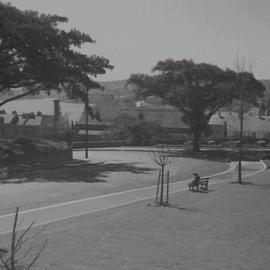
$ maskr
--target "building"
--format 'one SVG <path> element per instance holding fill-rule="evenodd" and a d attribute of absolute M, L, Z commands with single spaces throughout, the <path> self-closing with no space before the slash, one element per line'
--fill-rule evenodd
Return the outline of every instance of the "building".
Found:
<path fill-rule="evenodd" d="M 106 130 L 110 127 L 111 123 L 112 122 L 108 122 L 102 121 L 101 120 L 99 109 L 92 105 L 88 107 L 88 117 L 86 117 L 86 112 L 85 107 L 78 122 L 73 125 L 73 131 L 74 129 L 78 140 L 83 140 L 83 139 L 86 135 L 86 123 L 87 121 L 88 139 L 91 140 L 99 140 L 101 139 L 104 132 Z"/>
<path fill-rule="evenodd" d="M 75 138 L 77 140 L 84 140 L 86 133 L 86 122 L 87 120 L 88 138 L 90 140 L 98 140 L 102 139 L 102 133 L 110 127 L 112 123 L 118 116 L 123 111 L 127 109 L 127 108 L 131 108 L 135 107 L 135 103 L 130 101 L 129 99 L 119 98 L 115 99 L 113 95 L 106 94 L 102 95 L 99 94 L 95 99 L 90 97 L 91 104 L 89 104 L 87 118 L 86 115 L 85 105 L 82 110 L 78 121 L 73 121 L 73 130 L 76 135 Z M 95 101 L 95 103 L 91 102 Z"/>
<path fill-rule="evenodd" d="M 212 116 L 209 122 L 210 127 L 215 127 L 216 135 L 218 135 L 223 138 L 225 133 L 228 138 L 238 137 L 240 128 L 240 119 L 238 113 L 228 112 L 222 112 Z M 270 116 L 260 116 L 253 114 L 249 112 L 244 114 L 243 131 L 243 135 L 253 137 L 259 139 L 266 139 L 270 138 Z"/>
<path fill-rule="evenodd" d="M 43 114 L 41 111 L 34 113 L 35 112 L 19 113 L 15 110 L 11 113 L 7 113 L 3 112 L 0 115 L 0 136 L 3 138 L 13 138 L 21 136 L 35 137 L 50 138 L 54 138 L 66 132 L 69 128 L 68 123 L 68 119 L 62 116 L 60 108 L 60 103 L 58 99 L 55 99 L 50 101 L 53 105 L 53 111 L 49 114 Z"/>

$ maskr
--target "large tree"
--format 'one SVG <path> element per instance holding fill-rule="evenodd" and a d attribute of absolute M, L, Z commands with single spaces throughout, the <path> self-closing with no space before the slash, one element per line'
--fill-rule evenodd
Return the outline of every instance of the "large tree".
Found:
<path fill-rule="evenodd" d="M 127 82 L 136 86 L 137 95 L 144 97 L 153 95 L 160 97 L 170 104 L 178 109 L 183 113 L 182 120 L 189 125 L 193 138 L 193 151 L 200 151 L 200 139 L 202 134 L 209 132 L 209 127 L 208 123 L 212 115 L 236 98 L 239 98 L 240 88 L 245 89 L 246 95 L 248 101 L 256 105 L 257 97 L 263 96 L 264 88 L 262 84 L 253 77 L 252 73 L 242 72 L 237 73 L 229 69 L 224 70 L 214 65 L 203 63 L 196 64 L 191 60 L 184 60 L 176 61 L 169 59 L 167 60 L 158 62 L 152 71 L 153 75 L 137 74 L 132 74 Z"/>
<path fill-rule="evenodd" d="M 75 29 L 68 31 L 61 29 L 59 25 L 68 21 L 67 17 L 40 14 L 33 11 L 22 11 L 8 4 L 4 4 L 0 2 L 0 92 L 11 91 L 16 92 L 13 97 L 0 102 L 0 106 L 10 101 L 38 91 L 60 90 L 65 89 L 70 96 L 84 97 L 84 89 L 96 88 L 100 86 L 91 77 L 105 73 L 107 69 L 111 69 L 112 67 L 107 59 L 95 55 L 89 56 L 80 52 L 80 47 L 86 43 L 94 43 L 94 41 L 90 36 Z"/>

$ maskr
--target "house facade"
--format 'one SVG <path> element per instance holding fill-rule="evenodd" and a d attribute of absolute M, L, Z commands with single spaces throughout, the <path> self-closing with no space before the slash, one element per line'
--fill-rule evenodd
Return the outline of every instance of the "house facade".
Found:
<path fill-rule="evenodd" d="M 67 119 L 62 116 L 60 108 L 60 103 L 58 99 L 50 101 L 53 102 L 53 111 L 49 114 L 44 114 L 40 111 L 36 113 L 32 112 L 23 113 L 19 113 L 16 111 L 9 113 L 2 112 L 0 115 L 0 134 L 1 138 L 14 138 L 22 136 L 31 137 L 50 138 L 54 138 L 67 131 L 69 128 Z"/>
<path fill-rule="evenodd" d="M 238 113 L 228 112 L 222 112 L 216 114 L 212 116 L 209 122 L 210 128 L 214 127 L 216 134 L 222 138 L 227 138 L 225 137 L 231 138 L 238 137 L 239 135 L 240 123 L 240 119 Z M 270 139 L 270 116 L 260 116 L 249 112 L 244 114 L 243 125 L 243 135 L 247 137 L 251 137 L 259 139 Z"/>

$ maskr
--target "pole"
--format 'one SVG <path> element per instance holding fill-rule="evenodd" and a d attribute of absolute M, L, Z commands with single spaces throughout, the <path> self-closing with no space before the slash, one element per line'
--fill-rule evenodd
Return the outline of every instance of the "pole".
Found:
<path fill-rule="evenodd" d="M 85 110 L 85 136 L 86 134 L 85 141 L 86 139 L 85 146 L 85 158 L 88 159 L 88 113 L 89 107 L 88 92 L 88 87 L 86 90 Z"/>
<path fill-rule="evenodd" d="M 159 170 L 158 182 L 157 187 L 156 194 L 156 198 L 155 202 L 157 203 L 158 202 L 159 188 L 160 184 L 161 170 Z"/>
<path fill-rule="evenodd" d="M 169 176 L 170 172 L 168 170 L 167 172 L 167 195 L 166 202 L 168 205 L 169 201 Z"/>
<path fill-rule="evenodd" d="M 163 201 L 164 187 L 164 165 L 162 165 L 161 174 L 161 185 L 160 200 L 160 204 L 163 205 Z"/>
<path fill-rule="evenodd" d="M 238 181 L 240 185 L 242 182 L 242 155 L 243 133 L 243 89 L 241 86 L 240 93 L 240 126 L 239 143 L 239 151 L 238 168 Z"/>

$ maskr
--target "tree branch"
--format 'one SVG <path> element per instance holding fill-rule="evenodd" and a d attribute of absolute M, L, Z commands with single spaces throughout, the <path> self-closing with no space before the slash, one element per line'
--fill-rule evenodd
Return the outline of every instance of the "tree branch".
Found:
<path fill-rule="evenodd" d="M 15 96 L 7 99 L 1 102 L 0 103 L 0 107 L 7 103 L 20 98 L 28 95 L 33 93 L 37 91 L 39 89 L 31 89 L 33 90 L 29 90 L 29 91 Z"/>
<path fill-rule="evenodd" d="M 46 239 L 39 251 L 38 251 L 33 259 L 26 269 L 28 270 L 31 269 L 36 262 L 39 258 L 41 254 L 44 250 L 47 244 L 48 240 L 49 239 Z"/>

